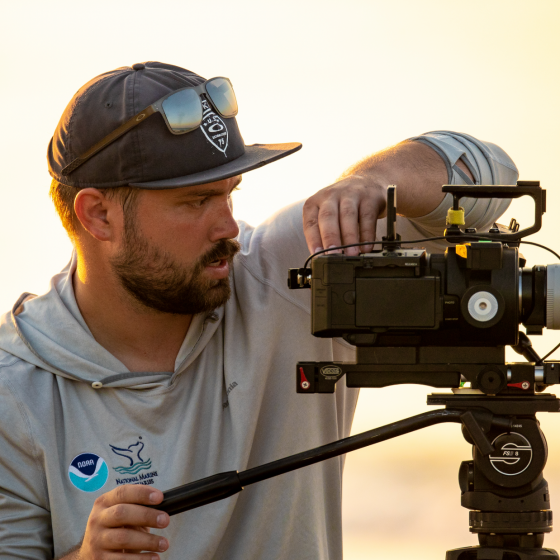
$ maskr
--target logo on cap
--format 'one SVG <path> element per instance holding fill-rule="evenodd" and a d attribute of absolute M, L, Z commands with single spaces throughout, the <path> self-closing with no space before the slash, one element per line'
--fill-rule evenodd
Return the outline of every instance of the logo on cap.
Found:
<path fill-rule="evenodd" d="M 105 460 L 97 455 L 92 453 L 82 453 L 74 458 L 70 464 L 68 472 L 71 483 L 77 488 L 85 492 L 94 492 L 102 488 L 108 480 L 109 471 Z"/>
<path fill-rule="evenodd" d="M 203 118 L 201 128 L 208 141 L 216 148 L 226 155 L 226 150 L 228 146 L 228 130 L 223 120 L 213 110 L 211 106 L 206 99 L 202 98 L 201 99 L 203 110 Z"/>

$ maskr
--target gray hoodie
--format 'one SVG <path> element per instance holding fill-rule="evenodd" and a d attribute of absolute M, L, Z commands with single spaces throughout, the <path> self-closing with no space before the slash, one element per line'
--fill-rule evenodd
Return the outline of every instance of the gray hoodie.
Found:
<path fill-rule="evenodd" d="M 302 266 L 308 254 L 302 230 L 301 203 L 289 207 L 255 229 L 240 222 L 241 253 L 235 258 L 231 276 L 232 298 L 215 312 L 195 317 L 179 353 L 174 372 L 132 372 L 95 341 L 79 311 L 71 285 L 76 258 L 52 280 L 49 292 L 17 306 L 0 321 L 0 558 L 47 559 L 63 555 L 81 539 L 95 498 L 123 483 L 146 484 L 164 490 L 223 471 L 245 469 L 348 436 L 358 393 L 339 384 L 334 395 L 300 395 L 295 392 L 295 365 L 298 360 L 353 360 L 355 349 L 340 340 L 318 339 L 309 335 L 309 292 L 286 289 L 287 267 Z M 169 538 L 170 548 L 163 558 L 198 560 L 338 559 L 342 558 L 341 503 L 343 458 L 337 458 L 254 485 L 231 498 L 173 517 L 168 529 L 153 531 Z M 450 170 L 450 182 L 464 182 L 453 166 L 459 157 L 467 158 L 483 182 L 513 183 L 518 175 L 512 161 L 498 148 L 462 135 L 440 132 L 420 137 L 440 152 Z M 400 218 L 398 226 L 403 238 L 442 232 L 448 203 L 443 203 L 432 214 L 414 221 Z M 480 227 L 491 224 L 503 211 L 508 202 L 482 201 L 467 207 L 468 221 Z M 445 247 L 427 244 L 432 252 Z"/>

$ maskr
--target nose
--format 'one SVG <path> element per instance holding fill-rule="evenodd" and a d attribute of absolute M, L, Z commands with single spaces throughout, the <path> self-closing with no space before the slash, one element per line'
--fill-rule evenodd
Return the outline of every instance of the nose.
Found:
<path fill-rule="evenodd" d="M 231 200 L 229 200 L 220 205 L 220 210 L 217 215 L 215 223 L 211 233 L 211 241 L 215 242 L 221 239 L 232 239 L 237 237 L 239 233 L 239 228 L 237 223 L 233 216 Z"/>

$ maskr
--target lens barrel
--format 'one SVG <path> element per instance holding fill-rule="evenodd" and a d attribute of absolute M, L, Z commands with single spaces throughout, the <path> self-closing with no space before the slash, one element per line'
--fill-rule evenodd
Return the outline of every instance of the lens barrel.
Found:
<path fill-rule="evenodd" d="M 560 329 L 560 265 L 548 265 L 547 270 L 547 285 L 546 308 L 546 327 L 549 329 Z"/>
<path fill-rule="evenodd" d="M 520 268 L 519 294 L 520 312 L 520 320 L 526 328 L 528 334 L 541 334 L 544 327 L 551 329 L 560 329 L 560 265 L 537 265 L 531 268 Z"/>

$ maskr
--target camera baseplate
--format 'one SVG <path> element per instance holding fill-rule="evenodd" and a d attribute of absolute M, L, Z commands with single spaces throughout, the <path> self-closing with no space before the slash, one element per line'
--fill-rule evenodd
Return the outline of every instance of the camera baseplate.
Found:
<path fill-rule="evenodd" d="M 337 384 L 345 375 L 347 387 L 382 387 L 408 383 L 425 385 L 437 388 L 459 388 L 463 382 L 469 382 L 472 390 L 491 395 L 528 394 L 542 391 L 548 386 L 559 383 L 560 362 L 548 361 L 538 364 L 538 356 L 534 355 L 535 362 L 505 363 L 505 347 L 399 347 L 357 346 L 357 362 L 298 362 L 296 368 L 296 390 L 300 393 L 333 393 Z M 533 349 L 527 344 L 521 351 L 527 354 Z M 520 341 L 526 344 L 526 336 L 520 332 Z"/>

